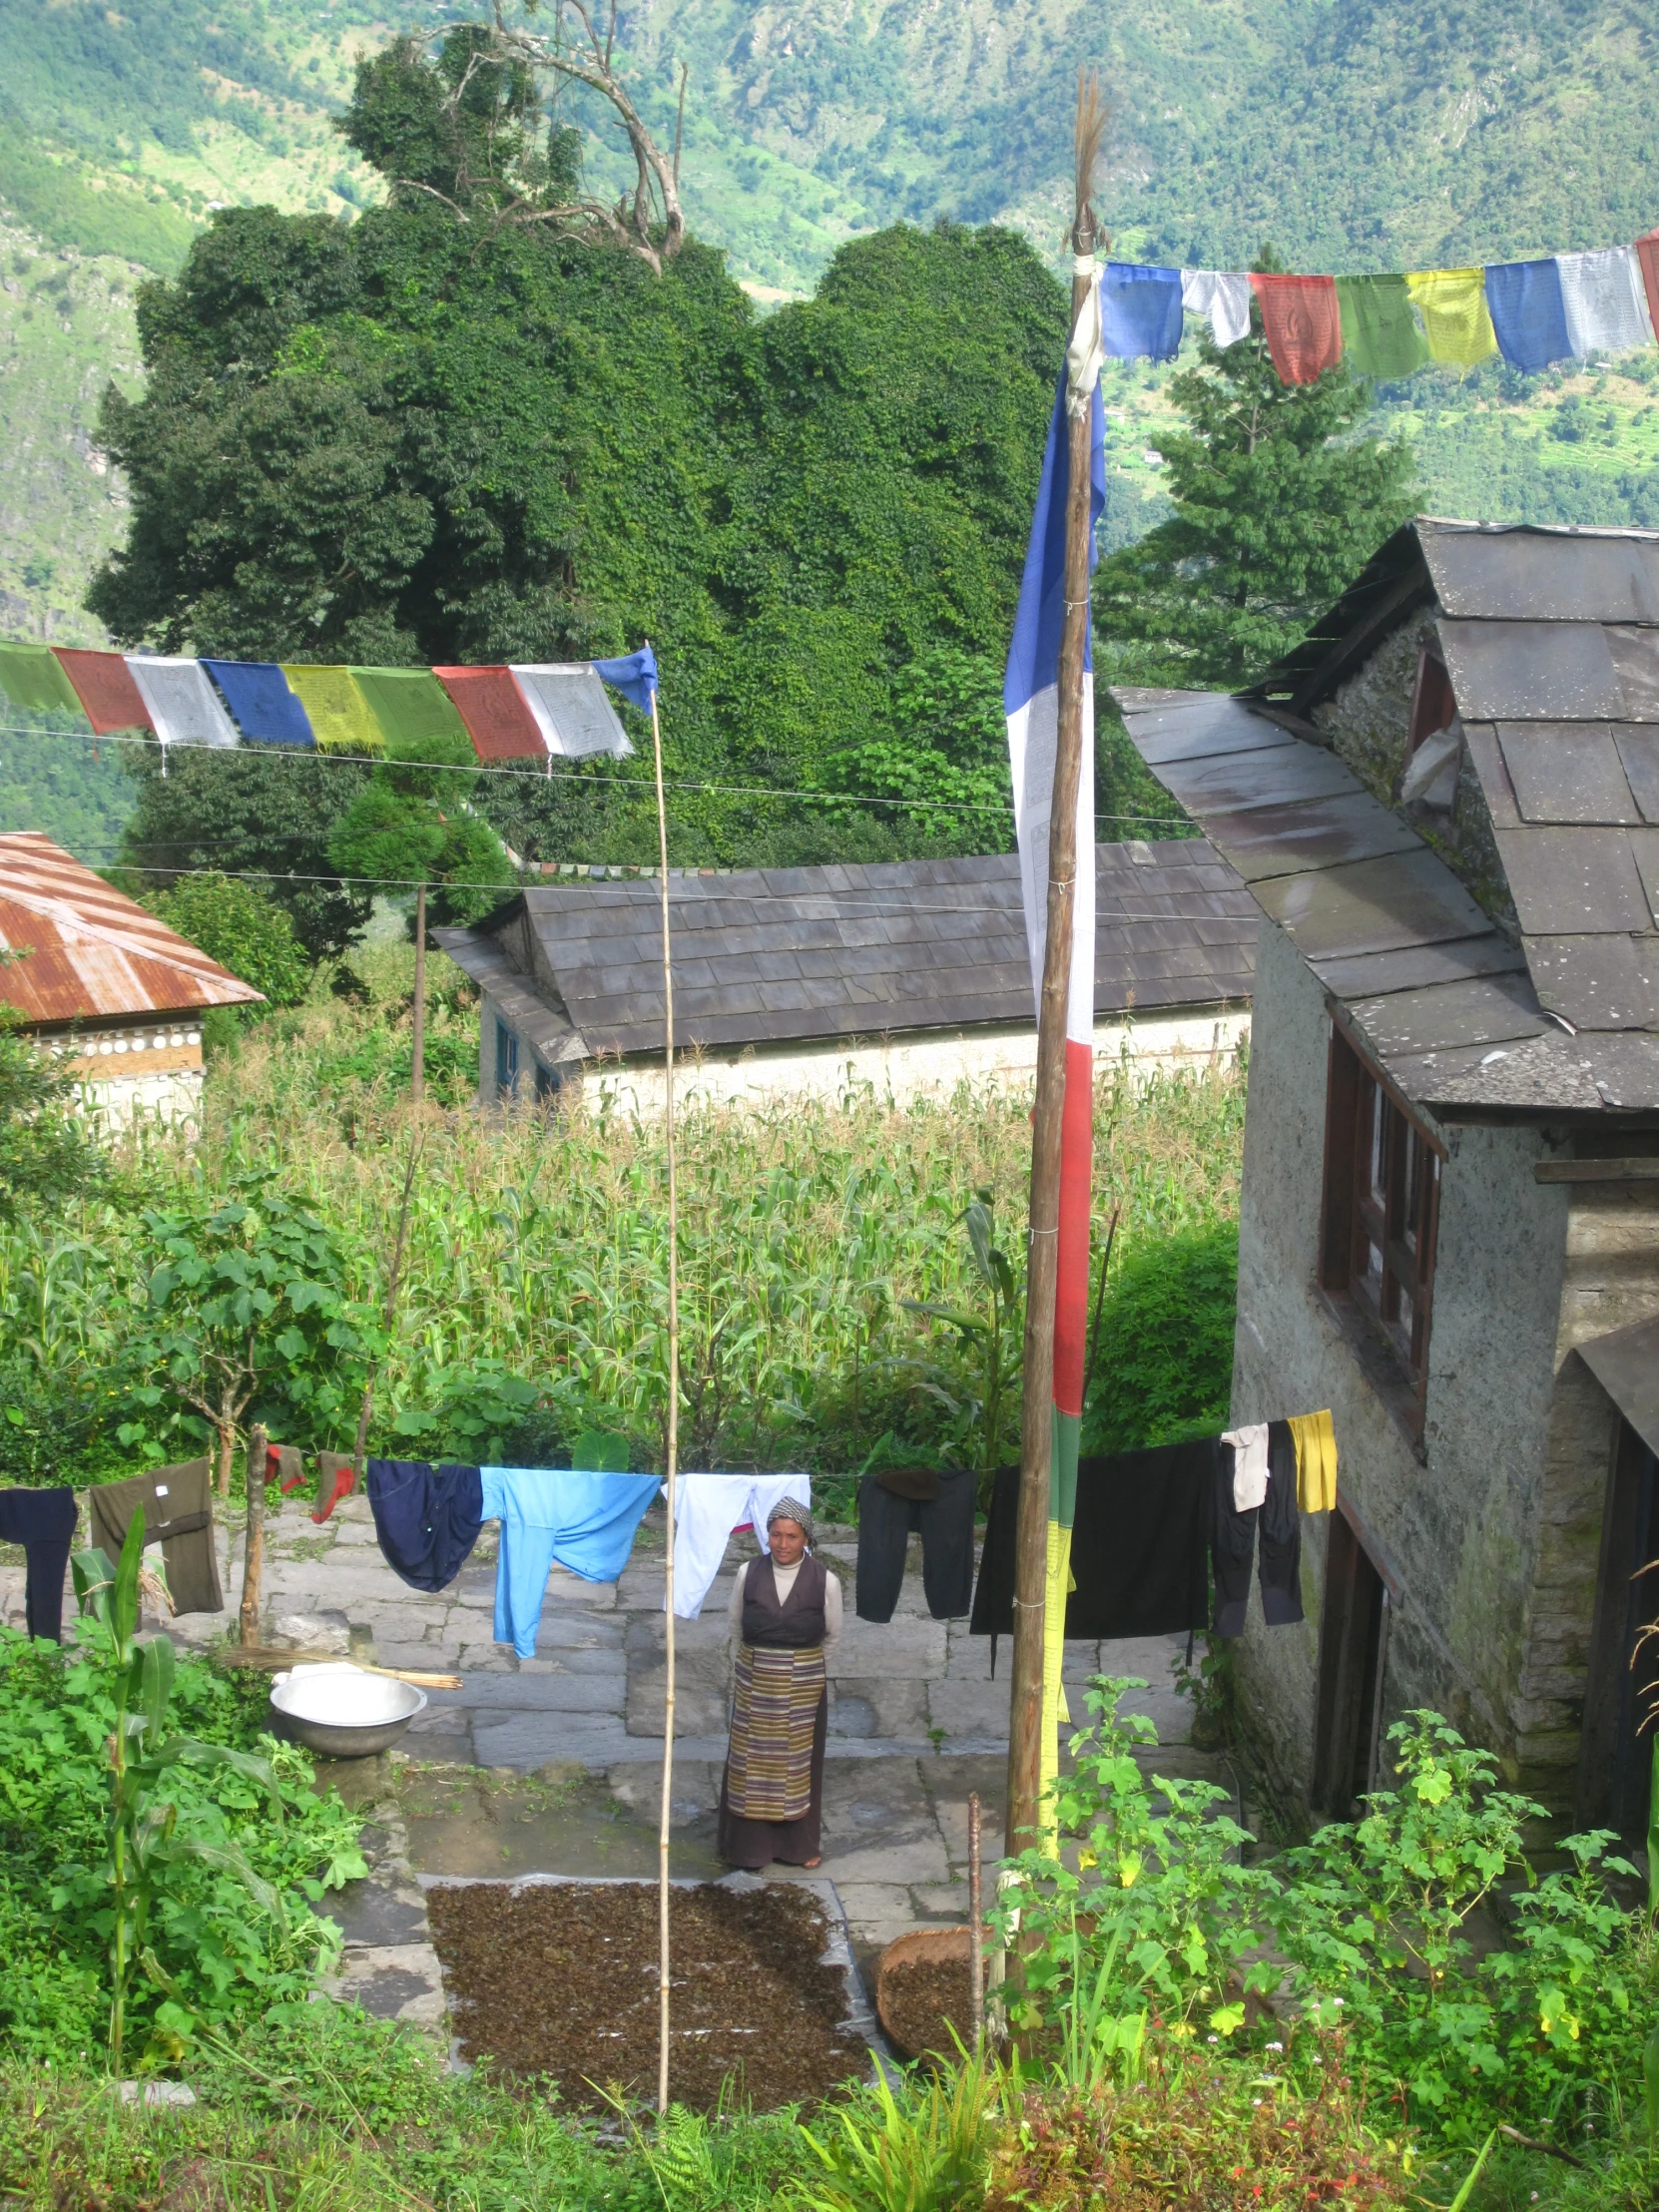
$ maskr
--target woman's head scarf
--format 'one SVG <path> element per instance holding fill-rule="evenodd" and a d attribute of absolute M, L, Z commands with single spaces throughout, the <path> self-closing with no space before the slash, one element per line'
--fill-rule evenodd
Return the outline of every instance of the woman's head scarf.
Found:
<path fill-rule="evenodd" d="M 802 1529 L 809 1545 L 815 1541 L 815 1528 L 810 1509 L 794 1496 L 786 1495 L 778 1500 L 767 1514 L 766 1525 L 769 1536 L 774 1523 L 781 1520 L 788 1520 L 798 1524 Z"/>

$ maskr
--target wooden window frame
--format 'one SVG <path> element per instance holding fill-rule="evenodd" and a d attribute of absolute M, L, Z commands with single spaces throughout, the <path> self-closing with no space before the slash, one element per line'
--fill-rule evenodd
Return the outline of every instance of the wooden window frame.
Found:
<path fill-rule="evenodd" d="M 496 1094 L 498 1098 L 516 1095 L 519 1064 L 518 1038 L 516 1032 L 497 1014 L 496 1021 Z"/>
<path fill-rule="evenodd" d="M 1405 759 L 1406 764 L 1425 741 L 1450 725 L 1457 712 L 1448 672 L 1440 654 L 1432 645 L 1419 644 L 1416 675 L 1413 687 Z"/>
<path fill-rule="evenodd" d="M 1319 1276 L 1320 1289 L 1359 1351 L 1371 1379 L 1418 1445 L 1424 1424 L 1444 1148 L 1333 1011 L 1329 1054 Z"/>

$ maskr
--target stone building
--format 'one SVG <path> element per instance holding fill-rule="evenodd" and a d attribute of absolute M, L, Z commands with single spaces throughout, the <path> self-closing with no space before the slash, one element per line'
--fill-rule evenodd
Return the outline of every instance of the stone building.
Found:
<path fill-rule="evenodd" d="M 1640 1830 L 1647 1810 L 1654 1647 L 1630 1670 L 1641 1624 L 1659 1613 L 1659 537 L 1644 533 L 1490 528 L 1421 519 L 1398 532 L 1293 656 L 1245 695 L 1118 693 L 1141 756 L 1250 885 L 1261 910 L 1246 1132 L 1233 1415 L 1243 1421 L 1331 1406 L 1341 1455 L 1338 1511 L 1304 1520 L 1304 1625 L 1266 1629 L 1254 1612 L 1239 1654 L 1242 1692 L 1271 1774 L 1300 1808 L 1343 1814 L 1383 1769 L 1386 1727 L 1404 1710 L 1431 1705 L 1498 1754 L 1504 1774 L 1565 1824 Z"/>
<path fill-rule="evenodd" d="M 796 1094 L 873 1093 L 900 1103 L 923 1093 L 946 1094 L 961 1080 L 1030 1083 L 1037 1049 L 1017 858 L 1010 854 L 931 861 L 671 875 L 677 1040 L 685 1048 L 681 1100 L 746 1101 Z M 482 925 L 432 934 L 481 988 L 480 1103 L 551 1097 L 568 1081 L 581 1081 L 591 1103 L 661 1111 L 664 1020 L 660 882 L 645 879 L 528 887 Z M 1096 1050 L 1147 1069 L 1201 1066 L 1235 1053 L 1248 1031 L 1256 908 L 1232 869 L 1200 837 L 1097 846 Z"/>
<path fill-rule="evenodd" d="M 203 1082 L 202 1018 L 210 1007 L 262 1001 L 259 993 L 37 831 L 0 834 L 0 949 L 11 955 L 0 964 L 0 1003 L 14 1008 L 37 1043 L 64 1058 L 81 1081 L 83 1102 L 114 1134 L 139 1114 L 193 1123 L 199 1115 Z"/>

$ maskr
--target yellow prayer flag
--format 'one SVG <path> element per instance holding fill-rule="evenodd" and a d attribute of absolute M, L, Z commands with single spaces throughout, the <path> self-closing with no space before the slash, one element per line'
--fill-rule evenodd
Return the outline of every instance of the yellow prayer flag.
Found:
<path fill-rule="evenodd" d="M 381 730 L 348 667 L 336 665 L 281 664 L 283 676 L 303 707 L 320 752 L 379 756 L 384 750 Z"/>
<path fill-rule="evenodd" d="M 1421 313 L 1432 360 L 1462 366 L 1472 366 L 1497 351 L 1497 342 L 1486 301 L 1484 268 L 1409 273 L 1406 279 L 1409 296 Z"/>

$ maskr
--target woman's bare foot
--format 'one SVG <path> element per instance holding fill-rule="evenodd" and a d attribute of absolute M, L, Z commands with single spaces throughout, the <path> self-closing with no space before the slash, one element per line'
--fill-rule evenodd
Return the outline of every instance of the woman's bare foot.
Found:
<path fill-rule="evenodd" d="M 808 1870 L 816 1869 L 822 1865 L 822 1857 L 814 1857 L 803 1863 L 804 1867 Z"/>

